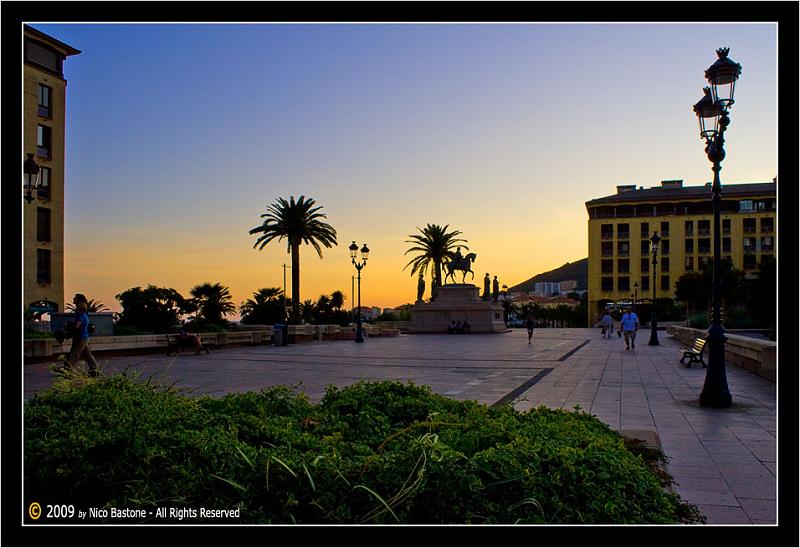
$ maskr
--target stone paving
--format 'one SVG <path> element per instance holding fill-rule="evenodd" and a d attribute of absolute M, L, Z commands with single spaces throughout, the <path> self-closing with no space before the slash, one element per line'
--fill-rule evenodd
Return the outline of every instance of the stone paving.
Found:
<path fill-rule="evenodd" d="M 709 524 L 777 524 L 776 385 L 736 367 L 727 367 L 727 377 L 734 404 L 730 409 L 707 409 L 697 405 L 706 370 L 682 366 L 677 342 L 665 333 L 659 333 L 661 346 L 648 346 L 649 333 L 640 332 L 639 345 L 627 351 L 621 338 L 602 339 L 598 329 L 540 329 L 535 331 L 533 343 L 529 346 L 525 329 L 487 335 L 402 335 L 398 337 L 370 338 L 362 345 L 347 341 L 314 342 L 283 347 L 257 346 L 220 349 L 208 355 L 183 354 L 177 358 L 156 354 L 98 359 L 105 374 L 112 374 L 127 367 L 191 390 L 194 395 L 248 391 L 279 384 L 296 385 L 314 401 L 319 401 L 328 385 L 345 386 L 361 379 L 390 379 L 428 385 L 438 393 L 461 400 L 476 400 L 489 405 L 513 401 L 518 411 L 541 405 L 572 410 L 576 405 L 618 430 L 650 430 L 656 432 L 669 459 L 668 472 L 677 480 L 676 492 L 699 507 Z M 25 364 L 24 391 L 25 399 L 52 385 L 47 364 Z"/>

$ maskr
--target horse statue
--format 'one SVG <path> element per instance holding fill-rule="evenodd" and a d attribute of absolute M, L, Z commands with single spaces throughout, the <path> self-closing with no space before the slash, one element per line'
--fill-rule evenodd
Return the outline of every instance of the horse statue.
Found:
<path fill-rule="evenodd" d="M 451 277 L 453 278 L 453 282 L 455 283 L 455 277 L 454 272 L 457 270 L 462 272 L 462 283 L 465 283 L 465 278 L 467 273 L 471 273 L 474 280 L 474 273 L 471 268 L 470 264 L 476 260 L 476 253 L 469 253 L 461 259 L 456 258 L 451 260 L 445 265 L 446 267 L 447 273 L 444 280 L 447 284 L 447 279 Z"/>

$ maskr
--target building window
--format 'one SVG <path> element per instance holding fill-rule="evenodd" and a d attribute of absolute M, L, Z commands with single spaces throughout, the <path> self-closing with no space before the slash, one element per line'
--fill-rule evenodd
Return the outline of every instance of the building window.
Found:
<path fill-rule="evenodd" d="M 752 200 L 740 200 L 739 203 L 739 212 L 749 212 L 754 211 L 754 205 Z"/>
<path fill-rule="evenodd" d="M 52 118 L 52 88 L 43 84 L 39 84 L 38 89 L 38 115 L 48 118 Z"/>
<path fill-rule="evenodd" d="M 39 207 L 37 210 L 37 240 L 41 242 L 51 242 L 51 210 L 48 208 Z"/>
<path fill-rule="evenodd" d="M 625 240 L 629 239 L 629 225 L 626 223 L 622 223 L 617 225 L 617 233 L 618 231 L 617 237 L 621 240 Z"/>
<path fill-rule="evenodd" d="M 699 220 L 698 223 L 698 236 L 708 236 L 711 234 L 710 221 L 708 220 Z"/>
<path fill-rule="evenodd" d="M 649 259 L 647 258 L 642 258 L 640 264 L 641 268 L 640 268 L 642 273 L 648 273 L 649 271 Z"/>
<path fill-rule="evenodd" d="M 770 217 L 762 217 L 761 220 L 761 233 L 769 233 L 774 232 L 774 218 Z"/>
<path fill-rule="evenodd" d="M 756 268 L 756 256 L 753 254 L 745 253 L 743 258 L 744 268 L 746 270 L 751 270 Z"/>
<path fill-rule="evenodd" d="M 685 236 L 689 237 L 694 235 L 694 230 L 693 225 L 694 225 L 693 221 L 685 221 Z"/>
<path fill-rule="evenodd" d="M 49 160 L 51 158 L 52 142 L 52 128 L 38 124 L 37 129 L 37 155 L 42 158 Z"/>
<path fill-rule="evenodd" d="M 670 279 L 669 275 L 662 275 L 661 278 L 661 290 L 665 291 L 669 291 L 670 289 Z"/>
<path fill-rule="evenodd" d="M 702 271 L 703 270 L 709 268 L 711 264 L 711 257 L 705 256 L 701 256 L 703 257 L 698 257 L 698 269 Z"/>
<path fill-rule="evenodd" d="M 601 255 L 605 257 L 612 256 L 613 256 L 613 242 L 601 242 Z"/>
<path fill-rule="evenodd" d="M 694 258 L 692 257 L 685 257 L 685 271 L 690 272 L 694 271 Z"/>
<path fill-rule="evenodd" d="M 649 232 L 649 223 L 645 222 L 644 222 L 640 224 L 640 234 L 642 239 L 648 239 L 650 235 Z"/>
<path fill-rule="evenodd" d="M 613 277 L 602 277 L 601 280 L 601 285 L 602 291 L 612 291 L 614 290 L 613 283 Z"/>
<path fill-rule="evenodd" d="M 663 239 L 665 240 L 661 240 L 660 245 L 660 250 L 662 255 L 668 255 L 670 251 L 669 240 Z"/>
<path fill-rule="evenodd" d="M 661 259 L 661 269 L 663 272 L 667 272 L 670 268 L 669 263 L 669 258 L 665 257 Z"/>
<path fill-rule="evenodd" d="M 45 283 L 49 284 L 51 281 L 51 251 L 48 249 L 37 249 L 37 283 Z"/>
<path fill-rule="evenodd" d="M 601 269 L 602 273 L 607 274 L 613 273 L 613 259 L 602 259 L 601 262 Z"/>
<path fill-rule="evenodd" d="M 619 241 L 618 244 L 617 254 L 620 256 L 627 256 L 629 255 L 630 247 L 628 242 L 626 241 Z"/>
<path fill-rule="evenodd" d="M 774 261 L 774 255 L 768 254 L 762 254 L 761 257 L 761 264 L 763 265 L 770 261 Z"/>
<path fill-rule="evenodd" d="M 641 248 L 640 250 L 642 255 L 646 255 L 649 253 L 650 249 L 650 244 L 649 240 L 642 240 L 641 243 Z"/>
<path fill-rule="evenodd" d="M 730 234 L 731 230 L 731 220 L 729 219 L 722 219 L 722 234 Z"/>
<path fill-rule="evenodd" d="M 618 277 L 618 291 L 629 291 L 630 289 L 630 282 L 629 277 L 625 276 L 623 277 Z"/>
<path fill-rule="evenodd" d="M 698 253 L 711 253 L 711 238 L 699 238 L 698 241 Z"/>
<path fill-rule="evenodd" d="M 51 175 L 52 173 L 50 167 L 40 167 L 40 173 L 39 186 L 37 190 L 38 197 L 45 199 L 50 199 L 51 195 Z"/>
<path fill-rule="evenodd" d="M 693 253 L 694 251 L 694 240 L 692 239 L 686 239 L 685 242 L 685 253 Z"/>
<path fill-rule="evenodd" d="M 62 66 L 62 56 L 53 49 L 43 43 L 26 38 L 25 46 L 26 60 L 56 73 L 61 74 Z"/>
<path fill-rule="evenodd" d="M 646 291 L 649 290 L 649 277 L 647 276 L 642 276 L 640 284 L 642 291 Z"/>
<path fill-rule="evenodd" d="M 774 251 L 774 244 L 772 236 L 761 237 L 761 252 L 770 252 Z"/>
<path fill-rule="evenodd" d="M 661 222 L 661 230 L 660 237 L 663 238 L 668 238 L 670 234 L 669 222 Z"/>
<path fill-rule="evenodd" d="M 617 266 L 617 272 L 620 273 L 628 273 L 630 270 L 629 264 L 629 260 L 627 259 L 618 259 Z"/>
<path fill-rule="evenodd" d="M 722 238 L 722 251 L 725 253 L 731 253 L 731 238 Z"/>
<path fill-rule="evenodd" d="M 605 240 L 609 239 L 613 239 L 613 224 L 601 224 L 601 239 Z"/>
<path fill-rule="evenodd" d="M 743 249 L 745 254 L 750 253 L 754 253 L 756 250 L 756 239 L 753 237 L 744 237 L 743 240 Z"/>
<path fill-rule="evenodd" d="M 756 233 L 756 218 L 744 218 L 743 221 L 743 233 Z"/>

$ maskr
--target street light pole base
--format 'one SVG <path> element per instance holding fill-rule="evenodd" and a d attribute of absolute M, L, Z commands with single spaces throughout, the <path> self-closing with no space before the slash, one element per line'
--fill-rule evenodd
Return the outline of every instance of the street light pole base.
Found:
<path fill-rule="evenodd" d="M 651 335 L 649 340 L 648 345 L 652 346 L 656 346 L 660 345 L 657 335 L 657 325 L 654 319 L 651 322 L 652 326 L 651 327 Z"/>
<path fill-rule="evenodd" d="M 699 400 L 699 404 L 701 407 L 720 408 L 728 408 L 732 406 L 732 398 L 730 393 L 714 393 L 703 391 L 700 395 Z"/>

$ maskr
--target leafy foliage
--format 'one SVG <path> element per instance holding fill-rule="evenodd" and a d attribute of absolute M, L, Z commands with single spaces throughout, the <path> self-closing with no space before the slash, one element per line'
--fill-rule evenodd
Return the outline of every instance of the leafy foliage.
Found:
<path fill-rule="evenodd" d="M 441 269 L 444 262 L 452 258 L 456 247 L 463 247 L 469 249 L 465 244 L 466 240 L 457 237 L 462 233 L 456 230 L 447 233 L 448 225 L 442 226 L 428 223 L 424 229 L 417 228 L 421 234 L 412 234 L 406 242 L 414 245 L 405 252 L 405 254 L 416 252 L 417 254 L 404 268 L 412 267 L 411 274 L 412 278 L 418 271 L 423 277 L 431 267 L 433 285 L 438 286 L 442 285 Z"/>
<path fill-rule="evenodd" d="M 204 323 L 208 324 L 223 325 L 227 323 L 225 316 L 232 314 L 237 310 L 232 300 L 229 288 L 218 282 L 214 284 L 205 281 L 205 283 L 197 285 L 190 290 L 192 297 L 192 304 L 196 308 L 198 319 L 202 319 Z"/>
<path fill-rule="evenodd" d="M 435 394 L 429 388 L 394 382 L 360 382 L 345 388 L 330 387 L 317 406 L 291 388 L 279 386 L 255 392 L 191 398 L 173 389 L 119 375 L 40 393 L 25 404 L 25 493 L 32 500 L 65 500 L 77 506 L 142 508 L 150 511 L 162 505 L 241 509 L 241 523 L 671 523 L 701 521 L 696 509 L 664 489 L 665 479 L 654 474 L 643 458 L 629 451 L 621 437 L 587 413 L 538 408 L 522 414 L 510 407 L 490 408 L 476 402 L 452 400 Z"/>
<path fill-rule="evenodd" d="M 116 299 L 120 302 L 122 309 L 115 325 L 115 332 L 152 333 L 165 333 L 171 331 L 178 323 L 179 316 L 192 310 L 191 302 L 186 299 L 174 289 L 149 285 L 144 289 L 137 286 L 116 295 Z"/>
<path fill-rule="evenodd" d="M 240 307 L 241 324 L 258 324 L 267 325 L 285 321 L 284 306 L 284 297 L 282 289 L 271 287 L 269 288 L 260 288 L 258 291 L 253 293 L 253 298 L 243 302 Z"/>

